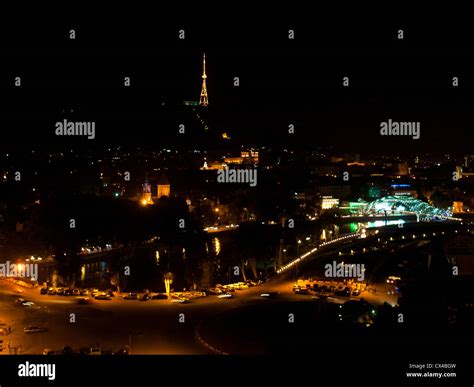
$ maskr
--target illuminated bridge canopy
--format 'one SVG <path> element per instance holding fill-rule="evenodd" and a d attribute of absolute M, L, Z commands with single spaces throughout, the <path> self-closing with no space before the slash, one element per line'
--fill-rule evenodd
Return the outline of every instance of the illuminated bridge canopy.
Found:
<path fill-rule="evenodd" d="M 408 195 L 406 196 L 387 196 L 368 203 L 364 210 L 365 214 L 384 213 L 388 214 L 395 213 L 413 213 L 420 216 L 433 217 L 437 216 L 442 217 L 452 217 L 452 212 L 448 209 L 439 209 L 413 197 Z"/>

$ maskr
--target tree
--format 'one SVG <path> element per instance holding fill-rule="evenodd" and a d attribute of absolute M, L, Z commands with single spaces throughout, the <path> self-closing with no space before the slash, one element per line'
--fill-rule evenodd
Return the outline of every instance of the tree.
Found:
<path fill-rule="evenodd" d="M 174 277 L 173 273 L 169 272 L 164 275 L 164 280 L 166 292 L 168 299 L 170 297 L 171 285 L 173 282 Z"/>

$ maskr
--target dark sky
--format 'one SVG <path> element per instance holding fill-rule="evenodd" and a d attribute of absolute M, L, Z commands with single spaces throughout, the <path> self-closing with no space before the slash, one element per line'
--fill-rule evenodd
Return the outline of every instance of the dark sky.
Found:
<path fill-rule="evenodd" d="M 161 15 L 160 19 L 109 20 L 77 22 L 2 25 L 0 60 L 0 124 L 5 148 L 10 144 L 61 142 L 72 144 L 85 139 L 54 137 L 54 123 L 61 119 L 96 121 L 98 143 L 175 143 L 183 140 L 177 134 L 177 125 L 195 119 L 180 103 L 184 100 L 197 100 L 199 96 L 202 52 L 206 52 L 210 107 L 205 115 L 213 132 L 227 131 L 236 142 L 309 146 L 328 145 L 350 151 L 378 149 L 382 152 L 472 152 L 473 135 L 474 87 L 473 27 L 461 23 L 454 28 L 440 30 L 437 24 L 422 25 L 401 22 L 349 22 L 343 19 L 318 16 L 308 21 L 291 18 L 283 21 L 258 19 L 208 20 L 203 25 Z M 397 121 L 421 121 L 421 138 L 417 141 L 407 137 L 383 137 L 379 136 L 380 122 L 390 118 Z M 69 41 L 68 35 L 69 28 L 77 28 L 77 40 Z M 13 88 L 13 77 L 22 76 L 22 88 Z M 122 87 L 124 75 L 132 78 L 132 88 Z M 186 30 L 186 40 L 177 40 L 177 29 Z M 341 87 L 343 76 L 350 76 L 350 88 Z M 199 127 L 191 127 L 194 142 L 199 140 Z M 452 76 L 459 76 L 460 87 L 451 88 Z M 399 27 L 404 29 L 404 41 L 396 40 Z M 295 30 L 295 41 L 287 40 L 289 28 Z M 287 132 L 290 123 L 295 125 L 296 133 L 290 136 Z M 234 76 L 240 77 L 240 87 L 233 87 Z"/>

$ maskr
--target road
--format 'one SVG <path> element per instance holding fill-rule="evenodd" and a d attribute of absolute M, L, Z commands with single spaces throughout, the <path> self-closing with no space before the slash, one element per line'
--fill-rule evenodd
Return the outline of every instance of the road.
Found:
<path fill-rule="evenodd" d="M 1 309 L 0 320 L 12 327 L 12 334 L 3 337 L 5 349 L 9 341 L 12 348 L 21 346 L 21 353 L 36 354 L 42 353 L 44 347 L 59 350 L 68 345 L 76 349 L 99 344 L 103 350 L 117 350 L 131 343 L 131 353 L 136 354 L 207 354 L 211 350 L 196 339 L 195 332 L 197 326 L 203 321 L 229 310 L 266 302 L 259 294 L 267 292 L 280 292 L 279 301 L 292 302 L 307 301 L 309 297 L 294 295 L 292 291 L 293 282 L 288 279 L 278 279 L 263 285 L 238 291 L 233 299 L 220 299 L 215 296 L 194 300 L 187 304 L 175 304 L 165 300 L 152 300 L 145 302 L 137 300 L 126 300 L 116 297 L 109 301 L 92 300 L 91 305 L 79 305 L 77 302 L 80 297 L 72 297 L 40 295 L 38 289 L 26 289 L 5 280 L 0 280 L 0 301 Z M 22 329 L 29 324 L 47 327 L 48 331 L 43 333 L 25 334 Z M 20 290 L 22 297 L 36 304 L 31 307 L 25 307 L 15 302 Z M 178 321 L 184 316 L 184 322 Z M 2 353 L 9 353 L 6 348 Z"/>
<path fill-rule="evenodd" d="M 210 296 L 192 301 L 188 304 L 175 304 L 165 300 L 152 300 L 144 302 L 136 300 L 124 300 L 117 297 L 109 301 L 92 300 L 91 305 L 78 305 L 78 297 L 72 297 L 40 295 L 39 289 L 22 288 L 6 280 L 0 280 L 0 321 L 12 327 L 11 334 L 1 337 L 5 349 L 10 341 L 11 348 L 21 346 L 22 353 L 39 354 L 47 347 L 57 351 L 67 345 L 77 349 L 99 344 L 103 350 L 117 350 L 129 344 L 132 354 L 206 354 L 213 351 L 206 344 L 216 348 L 222 337 L 206 337 L 205 330 L 196 336 L 197 328 L 229 311 L 254 307 L 258 308 L 266 303 L 279 302 L 283 305 L 290 303 L 311 302 L 311 296 L 296 295 L 291 291 L 294 280 L 290 269 L 288 272 L 262 285 L 238 291 L 233 299 L 220 299 L 215 296 Z M 382 284 L 378 284 L 377 294 L 364 292 L 359 296 L 374 304 L 380 304 L 386 301 L 392 304 L 396 303 L 396 296 L 388 295 Z M 357 239 L 353 241 L 345 240 L 322 249 L 311 256 L 325 256 L 330 253 L 336 253 L 352 243 L 357 243 Z M 23 328 L 30 324 L 48 327 L 48 332 L 25 335 Z M 34 307 L 24 307 L 14 301 L 21 290 L 23 298 L 35 303 Z M 265 299 L 259 295 L 268 292 L 279 292 L 278 300 Z M 329 302 L 340 303 L 348 299 L 333 297 Z M 236 341 L 231 331 L 224 333 Z M 2 353 L 9 353 L 6 348 Z"/>

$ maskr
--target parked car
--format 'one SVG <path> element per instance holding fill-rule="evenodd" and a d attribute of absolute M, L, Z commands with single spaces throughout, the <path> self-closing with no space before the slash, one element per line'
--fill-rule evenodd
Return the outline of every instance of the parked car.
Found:
<path fill-rule="evenodd" d="M 40 327 L 32 325 L 31 325 L 24 328 L 24 332 L 30 334 L 28 333 L 33 333 L 46 332 L 48 329 L 44 327 Z"/>
<path fill-rule="evenodd" d="M 41 288 L 40 290 L 40 294 L 42 295 L 46 295 L 48 291 L 48 289 L 46 288 Z"/>
<path fill-rule="evenodd" d="M 57 294 L 55 289 L 51 287 L 47 290 L 47 295 L 55 295 Z"/>
<path fill-rule="evenodd" d="M 309 292 L 308 288 L 302 288 L 300 289 L 295 291 L 295 294 L 304 295 L 308 295 L 309 293 Z"/>
<path fill-rule="evenodd" d="M 261 297 L 268 298 L 276 298 L 274 297 L 278 296 L 279 292 L 267 292 L 269 293 L 264 293 L 260 294 Z"/>
<path fill-rule="evenodd" d="M 74 353 L 73 349 L 69 346 L 64 346 L 63 349 L 62 354 L 65 355 L 70 355 L 74 354 Z"/>
<path fill-rule="evenodd" d="M 150 298 L 150 295 L 145 293 L 141 298 L 140 296 L 140 301 L 146 301 L 150 300 L 151 296 Z"/>
<path fill-rule="evenodd" d="M 82 355 L 88 355 L 90 352 L 90 348 L 88 347 L 81 347 L 79 350 L 79 354 Z"/>
<path fill-rule="evenodd" d="M 97 300 L 111 300 L 110 296 L 104 292 L 100 292 L 102 293 L 97 294 L 94 298 Z"/>
<path fill-rule="evenodd" d="M 217 295 L 217 298 L 225 298 L 227 299 L 235 297 L 230 293 L 225 293 L 223 294 Z"/>
<path fill-rule="evenodd" d="M 89 291 L 87 289 L 83 289 L 82 291 L 81 289 L 80 295 L 83 296 L 87 296 L 89 295 Z"/>
<path fill-rule="evenodd" d="M 73 296 L 79 296 L 81 293 L 80 289 L 74 288 L 76 289 L 71 290 L 73 291 L 71 292 Z"/>
<path fill-rule="evenodd" d="M 63 296 L 71 296 L 72 294 L 72 290 L 68 288 L 66 288 L 65 290 L 64 288 Z"/>
<path fill-rule="evenodd" d="M 207 293 L 211 295 L 215 295 L 222 294 L 222 290 L 220 288 L 214 287 L 215 288 L 211 288 L 207 290 Z"/>
<path fill-rule="evenodd" d="M 123 299 L 130 300 L 136 300 L 138 299 L 138 295 L 135 293 L 129 293 L 123 297 Z"/>
<path fill-rule="evenodd" d="M 352 291 L 352 296 L 359 296 L 361 292 L 360 289 L 356 289 Z"/>
<path fill-rule="evenodd" d="M 184 298 L 175 298 L 170 301 L 173 303 L 189 303 L 189 300 Z"/>
<path fill-rule="evenodd" d="M 84 298 L 80 298 L 77 303 L 77 304 L 82 305 L 86 305 L 91 303 L 91 300 L 89 298 L 85 297 Z"/>
<path fill-rule="evenodd" d="M 129 350 L 126 346 L 125 348 L 122 348 L 117 351 L 118 352 L 113 353 L 113 355 L 129 355 Z"/>
<path fill-rule="evenodd" d="M 91 347 L 89 353 L 89 355 L 102 355 L 102 351 L 100 347 Z"/>
<path fill-rule="evenodd" d="M 163 293 L 159 293 L 159 294 L 154 295 L 150 298 L 153 300 L 157 300 L 168 299 L 168 296 L 167 295 Z"/>
<path fill-rule="evenodd" d="M 45 355 L 54 355 L 54 351 L 50 348 L 44 348 L 42 354 Z"/>
<path fill-rule="evenodd" d="M 64 289 L 62 288 L 57 288 L 56 291 L 56 295 L 63 295 L 64 293 Z"/>

